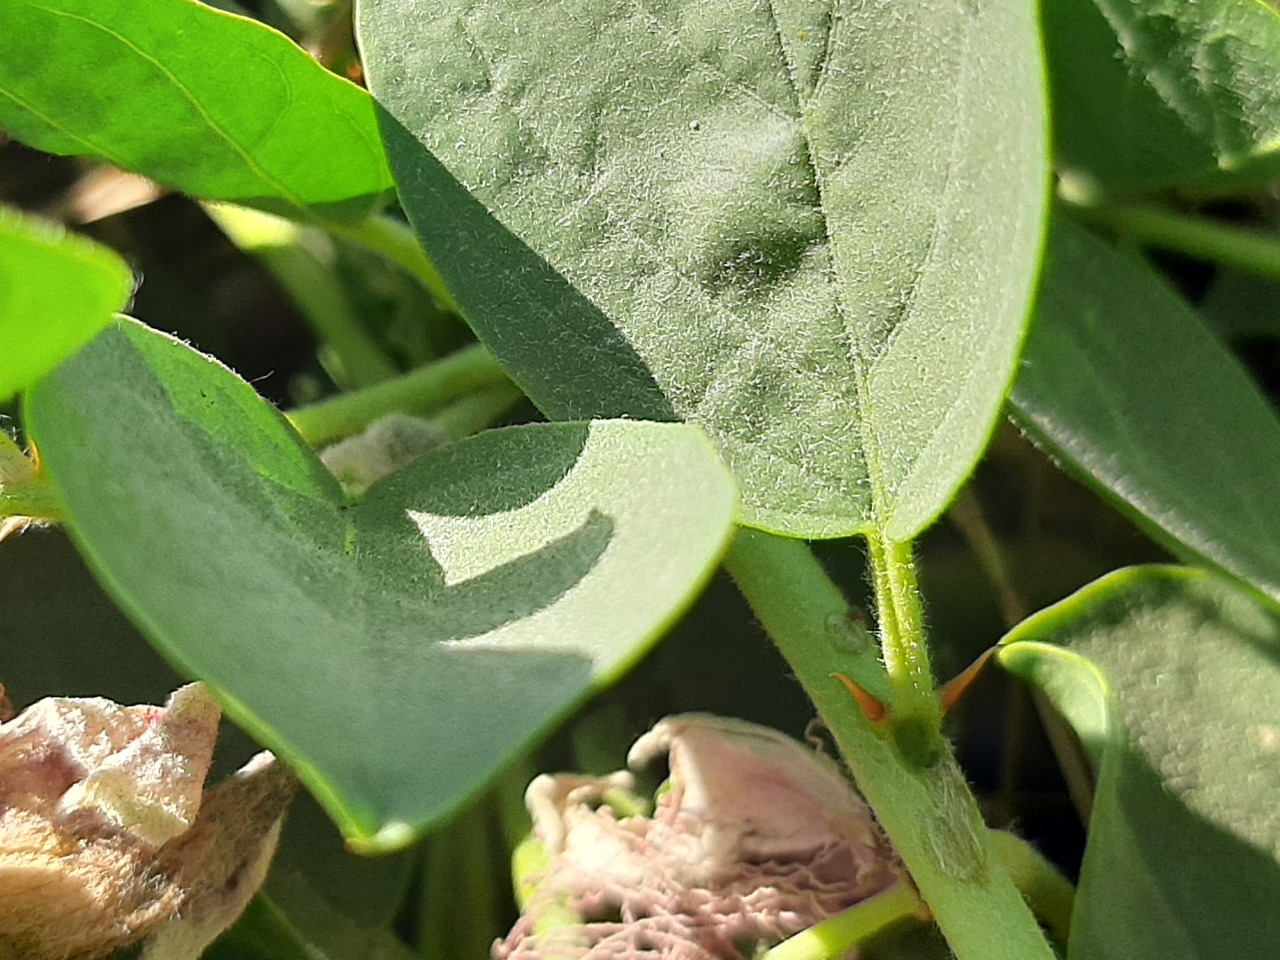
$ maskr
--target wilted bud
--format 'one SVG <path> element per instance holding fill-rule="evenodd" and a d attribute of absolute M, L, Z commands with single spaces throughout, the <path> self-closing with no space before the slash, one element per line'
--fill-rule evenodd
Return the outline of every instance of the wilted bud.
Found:
<path fill-rule="evenodd" d="M 395 413 L 376 420 L 361 433 L 324 448 L 319 456 L 349 494 L 359 495 L 375 482 L 387 476 L 421 456 L 449 442 L 450 436 L 442 427 L 427 420 L 403 414 Z"/>
<path fill-rule="evenodd" d="M 261 881 L 294 781 L 265 753 L 255 758 L 240 773 L 206 795 L 203 790 L 221 717 L 218 705 L 200 683 L 180 688 L 164 707 L 122 706 L 105 699 L 45 699 L 0 726 L 0 960 L 89 960 L 161 933 L 175 943 L 196 943 L 191 958 L 236 917 Z M 218 924 L 210 935 L 208 917 Z"/>
<path fill-rule="evenodd" d="M 629 775 L 539 777 L 529 786 L 527 800 L 544 854 L 531 876 L 520 878 L 526 891 L 524 914 L 506 940 L 494 945 L 497 960 L 741 960 L 759 945 L 775 943 L 902 881 L 901 867 L 867 809 L 834 765 L 778 732 L 739 720 L 692 714 L 666 718 L 636 742 L 628 758 L 633 768 L 669 753 L 670 778 L 658 794 L 652 816 L 618 816 L 608 795 L 629 788 Z"/>

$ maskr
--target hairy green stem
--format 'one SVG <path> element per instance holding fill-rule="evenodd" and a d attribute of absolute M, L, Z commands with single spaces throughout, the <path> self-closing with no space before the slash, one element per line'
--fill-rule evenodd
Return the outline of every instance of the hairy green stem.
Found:
<path fill-rule="evenodd" d="M 482 345 L 475 344 L 403 375 L 361 390 L 339 395 L 290 411 L 286 415 L 300 435 L 313 446 L 328 443 L 358 431 L 379 418 L 393 412 L 424 412 L 471 391 L 506 381 L 506 375 L 497 361 Z"/>
<path fill-rule="evenodd" d="M 259 260 L 285 289 L 338 367 L 333 373 L 340 386 L 365 387 L 392 377 L 398 372 L 394 364 L 361 323 L 344 288 L 328 264 L 323 262 L 313 249 L 317 240 L 330 247 L 332 242 L 319 230 L 255 210 L 224 204 L 206 203 L 203 208 L 236 247 Z"/>
<path fill-rule="evenodd" d="M 882 655 L 892 694 L 889 710 L 895 733 L 904 749 L 917 753 L 920 760 L 925 762 L 940 749 L 941 729 L 941 712 L 929 663 L 923 615 L 911 543 L 888 540 L 873 533 L 868 536 L 868 553 L 876 599 Z"/>
<path fill-rule="evenodd" d="M 400 221 L 384 214 L 376 214 L 354 225 L 325 225 L 330 232 L 381 254 L 407 271 L 430 293 L 440 307 L 455 313 L 460 312 L 457 304 L 434 265 L 421 247 L 411 227 Z"/>
<path fill-rule="evenodd" d="M 1103 204 L 1095 206 L 1071 204 L 1067 207 L 1086 221 L 1110 228 L 1125 237 L 1140 244 L 1178 252 L 1189 256 L 1238 268 L 1268 277 L 1280 278 L 1280 239 L 1260 232 L 1233 227 L 1204 218 L 1149 205 Z"/>
<path fill-rule="evenodd" d="M 908 882 L 899 882 L 889 889 L 819 923 L 789 938 L 766 952 L 759 960 L 840 960 L 854 946 L 893 923 L 911 916 L 920 916 L 923 906 L 916 892 Z"/>
<path fill-rule="evenodd" d="M 939 738 L 938 753 L 926 764 L 902 747 L 897 731 L 872 723 L 834 675 L 845 674 L 873 696 L 884 697 L 890 684 L 875 648 L 851 616 L 850 606 L 804 543 L 750 530 L 741 530 L 725 562 L 748 602 L 814 703 L 864 796 L 870 803 L 959 960 L 1051 960 L 1055 956 L 1001 861 L 995 854 L 975 802 L 945 740 Z"/>

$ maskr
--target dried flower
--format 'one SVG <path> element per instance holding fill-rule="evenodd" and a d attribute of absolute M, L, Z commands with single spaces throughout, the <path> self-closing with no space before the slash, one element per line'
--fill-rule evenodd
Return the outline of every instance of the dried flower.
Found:
<path fill-rule="evenodd" d="M 537 777 L 525 795 L 543 855 L 540 864 L 526 879 L 525 913 L 506 939 L 494 945 L 495 960 L 741 960 L 762 944 L 775 943 L 902 881 L 900 866 L 867 809 L 835 766 L 778 732 L 739 720 L 692 714 L 664 719 L 634 744 L 628 759 L 633 768 L 668 752 L 671 776 L 658 796 L 652 816 L 620 816 L 606 798 L 631 786 L 630 775 Z"/>
<path fill-rule="evenodd" d="M 179 688 L 164 707 L 120 705 L 106 699 L 45 699 L 0 726 L 0 960 L 91 960 L 154 935 L 175 944 L 192 944 L 194 952 L 165 954 L 192 957 L 236 917 L 263 878 L 293 786 L 293 779 L 266 753 L 254 758 L 241 772 L 207 794 L 203 790 L 221 717 L 218 705 L 201 684 Z"/>

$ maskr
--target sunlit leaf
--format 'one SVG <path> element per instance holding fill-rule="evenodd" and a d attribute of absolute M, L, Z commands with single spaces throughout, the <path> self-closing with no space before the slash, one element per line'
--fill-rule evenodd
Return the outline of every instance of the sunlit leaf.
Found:
<path fill-rule="evenodd" d="M 335 481 L 277 413 L 228 370 L 175 341 L 130 322 L 108 331 L 28 395 L 27 418 L 66 510 L 68 527 L 103 583 L 155 644 L 182 672 L 208 681 L 223 698 L 229 715 L 292 764 L 353 843 L 367 849 L 394 848 L 458 805 L 556 719 L 631 663 L 692 596 L 719 556 L 735 510 L 733 485 L 701 433 L 683 425 L 616 422 L 531 426 L 487 433 L 429 455 L 373 486 L 359 503 L 346 503 Z"/>
<path fill-rule="evenodd" d="M 909 538 L 937 514 L 981 451 L 1010 378 L 1039 252 L 1046 169 L 1038 42 L 1031 8 L 1018 0 L 899 2 L 706 0 L 651 3 L 574 0 L 532 6 L 503 0 L 366 0 L 358 6 L 362 49 L 403 204 L 466 316 L 528 394 L 554 419 L 615 415 L 689 419 L 709 431 L 743 485 L 745 522 L 796 536 L 840 536 L 880 525 L 892 538 Z"/>
<path fill-rule="evenodd" d="M 90 241 L 0 207 L 0 402 L 25 388 L 101 330 L 124 305 L 133 285 L 129 269 L 115 253 Z"/>
<path fill-rule="evenodd" d="M 92 157 L 141 174 L 200 198 L 232 201 L 296 215 L 303 213 L 323 219 L 358 220 L 379 206 L 391 184 L 369 97 L 363 90 L 330 73 L 286 37 L 260 23 L 189 0 L 5 0 L 0 32 L 0 126 L 18 139 L 47 152 Z"/>

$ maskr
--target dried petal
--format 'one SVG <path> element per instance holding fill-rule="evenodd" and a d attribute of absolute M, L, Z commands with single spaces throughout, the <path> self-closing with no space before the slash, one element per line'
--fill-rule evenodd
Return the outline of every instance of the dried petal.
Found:
<path fill-rule="evenodd" d="M 671 773 L 651 816 L 618 816 L 603 799 L 612 791 L 629 789 L 630 775 L 537 777 L 526 798 L 549 859 L 533 882 L 525 913 L 506 940 L 495 945 L 494 957 L 504 960 L 743 960 L 742 946 L 777 942 L 903 880 L 901 869 L 867 809 L 835 766 L 778 732 L 737 720 L 692 714 L 664 719 L 634 744 L 628 760 L 635 767 L 668 752 Z"/>
<path fill-rule="evenodd" d="M 264 880 L 277 844 L 285 813 L 298 785 L 295 777 L 267 751 L 257 755 L 232 776 L 206 794 L 198 819 L 191 831 L 164 847 L 157 859 L 159 868 L 184 894 L 179 912 L 149 938 L 141 960 L 173 960 L 196 957 L 239 916 Z"/>
<path fill-rule="evenodd" d="M 245 860 L 247 854 L 226 852 L 227 840 L 210 840 L 207 822 L 235 822 L 233 829 L 273 829 L 260 815 L 251 827 L 243 815 L 218 814 L 213 791 L 203 811 L 203 783 L 209 767 L 220 717 L 218 705 L 202 685 L 194 684 L 177 690 L 165 707 L 122 706 L 105 699 L 45 699 L 0 727 L 0 960 L 92 960 L 141 939 L 187 907 L 201 887 L 187 863 L 202 863 L 205 869 L 229 859 Z M 199 856 L 181 854 L 198 843 L 209 849 Z M 285 806 L 278 793 L 272 794 L 278 819 Z"/>

